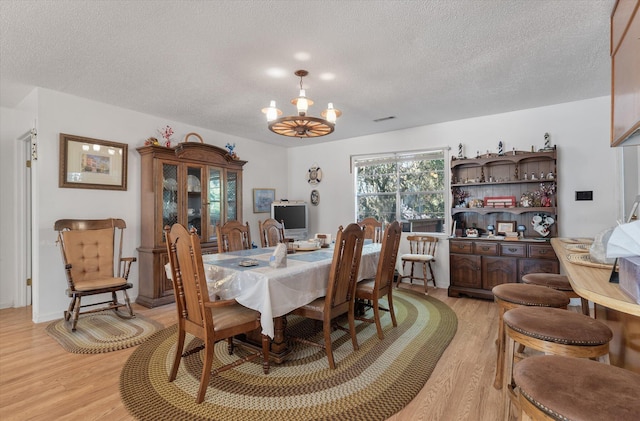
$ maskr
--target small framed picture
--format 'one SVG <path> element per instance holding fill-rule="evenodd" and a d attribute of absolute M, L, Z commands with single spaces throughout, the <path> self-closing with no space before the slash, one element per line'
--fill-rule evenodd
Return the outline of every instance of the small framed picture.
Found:
<path fill-rule="evenodd" d="M 253 188 L 253 213 L 266 213 L 270 212 L 271 205 L 275 198 L 275 189 L 271 189 Z"/>
<path fill-rule="evenodd" d="M 320 199 L 318 190 L 315 190 L 315 189 L 311 191 L 310 197 L 310 201 L 312 205 L 317 206 L 319 203 Z"/>
<path fill-rule="evenodd" d="M 110 190 L 127 190 L 127 170 L 128 144 L 88 138 L 60 133 L 59 187 L 66 188 L 101 189 Z"/>
<path fill-rule="evenodd" d="M 516 221 L 496 221 L 496 230 L 498 234 L 503 235 L 507 232 L 516 232 Z"/>

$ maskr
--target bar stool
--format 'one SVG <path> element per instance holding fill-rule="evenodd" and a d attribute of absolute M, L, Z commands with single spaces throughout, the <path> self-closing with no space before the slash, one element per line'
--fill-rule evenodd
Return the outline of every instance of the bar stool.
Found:
<path fill-rule="evenodd" d="M 573 289 L 567 276 L 558 274 L 546 273 L 530 273 L 522 276 L 522 283 L 533 285 L 539 285 L 549 287 L 563 292 L 570 298 L 581 298 L 581 307 L 583 315 L 590 316 L 588 300 L 578 295 Z"/>
<path fill-rule="evenodd" d="M 507 310 L 519 307 L 532 306 L 562 308 L 566 309 L 570 301 L 566 294 L 561 292 L 544 286 L 513 283 L 508 283 L 495 286 L 492 290 L 494 297 L 494 301 L 499 305 L 499 320 L 498 329 L 496 373 L 494 383 L 494 388 L 501 390 L 503 382 L 505 339 L 503 321 L 503 316 Z"/>
<path fill-rule="evenodd" d="M 505 373 L 506 380 L 504 389 L 505 419 L 507 419 L 510 411 L 511 402 L 518 403 L 513 384 L 513 371 L 516 357 L 515 346 L 516 341 L 528 348 L 549 354 L 583 358 L 594 358 L 603 357 L 604 362 L 608 363 L 609 343 L 613 336 L 611 329 L 603 323 L 588 316 L 582 314 L 556 308 L 522 307 L 507 311 L 503 317 L 505 333 L 507 340 L 505 355 L 506 360 Z"/>
<path fill-rule="evenodd" d="M 585 359 L 551 355 L 527 357 L 516 365 L 514 371 L 514 379 L 520 391 L 519 399 L 521 414 L 520 419 L 546 420 L 553 419 L 566 419 L 592 421 L 608 420 L 625 421 L 637 420 L 640 413 L 640 399 L 638 399 L 640 388 L 640 375 L 631 371 Z"/>

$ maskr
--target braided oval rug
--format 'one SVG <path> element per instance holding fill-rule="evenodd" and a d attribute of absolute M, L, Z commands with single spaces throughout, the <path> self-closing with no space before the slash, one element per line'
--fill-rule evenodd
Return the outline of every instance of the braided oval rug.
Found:
<path fill-rule="evenodd" d="M 129 348 L 140 344 L 153 334 L 164 328 L 162 324 L 138 314 L 133 318 L 127 319 L 118 317 L 113 311 L 102 311 L 94 313 L 80 314 L 75 333 L 71 331 L 71 322 L 61 319 L 51 322 L 45 329 L 48 335 L 55 339 L 65 350 L 72 353 L 87 354 L 104 353 Z"/>
<path fill-rule="evenodd" d="M 194 403 L 203 362 L 199 352 L 183 358 L 175 382 L 167 381 L 174 355 L 177 329 L 175 325 L 157 333 L 137 348 L 123 367 L 120 378 L 121 397 L 128 411 L 139 420 L 263 420 L 268 421 L 338 419 L 385 420 L 408 404 L 426 383 L 440 357 L 454 336 L 457 328 L 457 319 L 454 311 L 437 299 L 411 292 L 394 290 L 394 303 L 398 325 L 393 329 L 388 312 L 381 312 L 385 339 L 378 340 L 375 324 L 356 321 L 360 350 L 354 353 L 348 333 L 338 330 L 332 334 L 336 370 L 329 369 L 326 354 L 322 349 L 294 342 L 292 354 L 284 364 L 272 364 L 269 375 L 263 375 L 260 358 L 212 377 L 203 404 Z M 296 336 L 306 336 L 317 327 L 313 321 L 289 316 L 287 331 Z M 237 346 L 233 355 L 228 355 L 225 340 L 216 344 L 214 367 L 233 361 L 245 352 Z M 187 334 L 185 350 L 195 348 L 203 342 Z M 317 333 L 313 340 L 322 341 L 322 335 Z"/>

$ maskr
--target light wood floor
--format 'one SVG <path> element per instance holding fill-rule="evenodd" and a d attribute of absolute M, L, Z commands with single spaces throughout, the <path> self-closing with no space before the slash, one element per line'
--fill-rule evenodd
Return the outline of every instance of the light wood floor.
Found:
<path fill-rule="evenodd" d="M 82 355 L 67 353 L 45 332 L 46 323 L 35 324 L 31 323 L 31 307 L 0 310 L 0 419 L 4 421 L 15 420 L 133 420 L 120 401 L 119 378 L 121 369 L 134 348 L 104 354 Z M 446 289 L 430 289 L 430 294 L 444 302 L 454 310 L 458 318 L 457 334 L 443 355 L 426 385 L 410 404 L 399 413 L 390 418 L 391 421 L 448 420 L 499 420 L 503 418 L 501 393 L 492 387 L 494 373 L 497 308 L 492 301 L 466 298 L 448 298 Z M 173 305 L 150 309 L 135 305 L 135 311 L 168 326 L 175 323 L 175 309 Z"/>

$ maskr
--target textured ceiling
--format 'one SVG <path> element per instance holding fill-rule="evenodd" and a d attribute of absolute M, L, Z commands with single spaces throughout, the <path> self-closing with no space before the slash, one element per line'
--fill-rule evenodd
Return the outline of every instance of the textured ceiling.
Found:
<path fill-rule="evenodd" d="M 434 123 L 608 95 L 610 91 L 609 18 L 616 0 L 527 0 L 315 1 L 56 1 L 0 0 L 0 105 L 13 108 L 35 85 L 234 135 L 284 146 L 291 146 L 340 139 Z M 287 116 L 295 110 L 289 102 L 296 95 L 299 81 L 292 73 L 301 68 L 310 72 L 304 83 L 308 96 L 316 102 L 309 114 L 318 116 L 330 100 L 343 112 L 332 135 L 314 140 L 284 138 L 268 131 L 261 109 L 273 98 Z M 331 81 L 320 77 L 326 73 L 335 75 Z M 373 120 L 390 116 L 397 118 L 380 122 Z M 280 78 L 270 74 L 280 69 Z"/>

